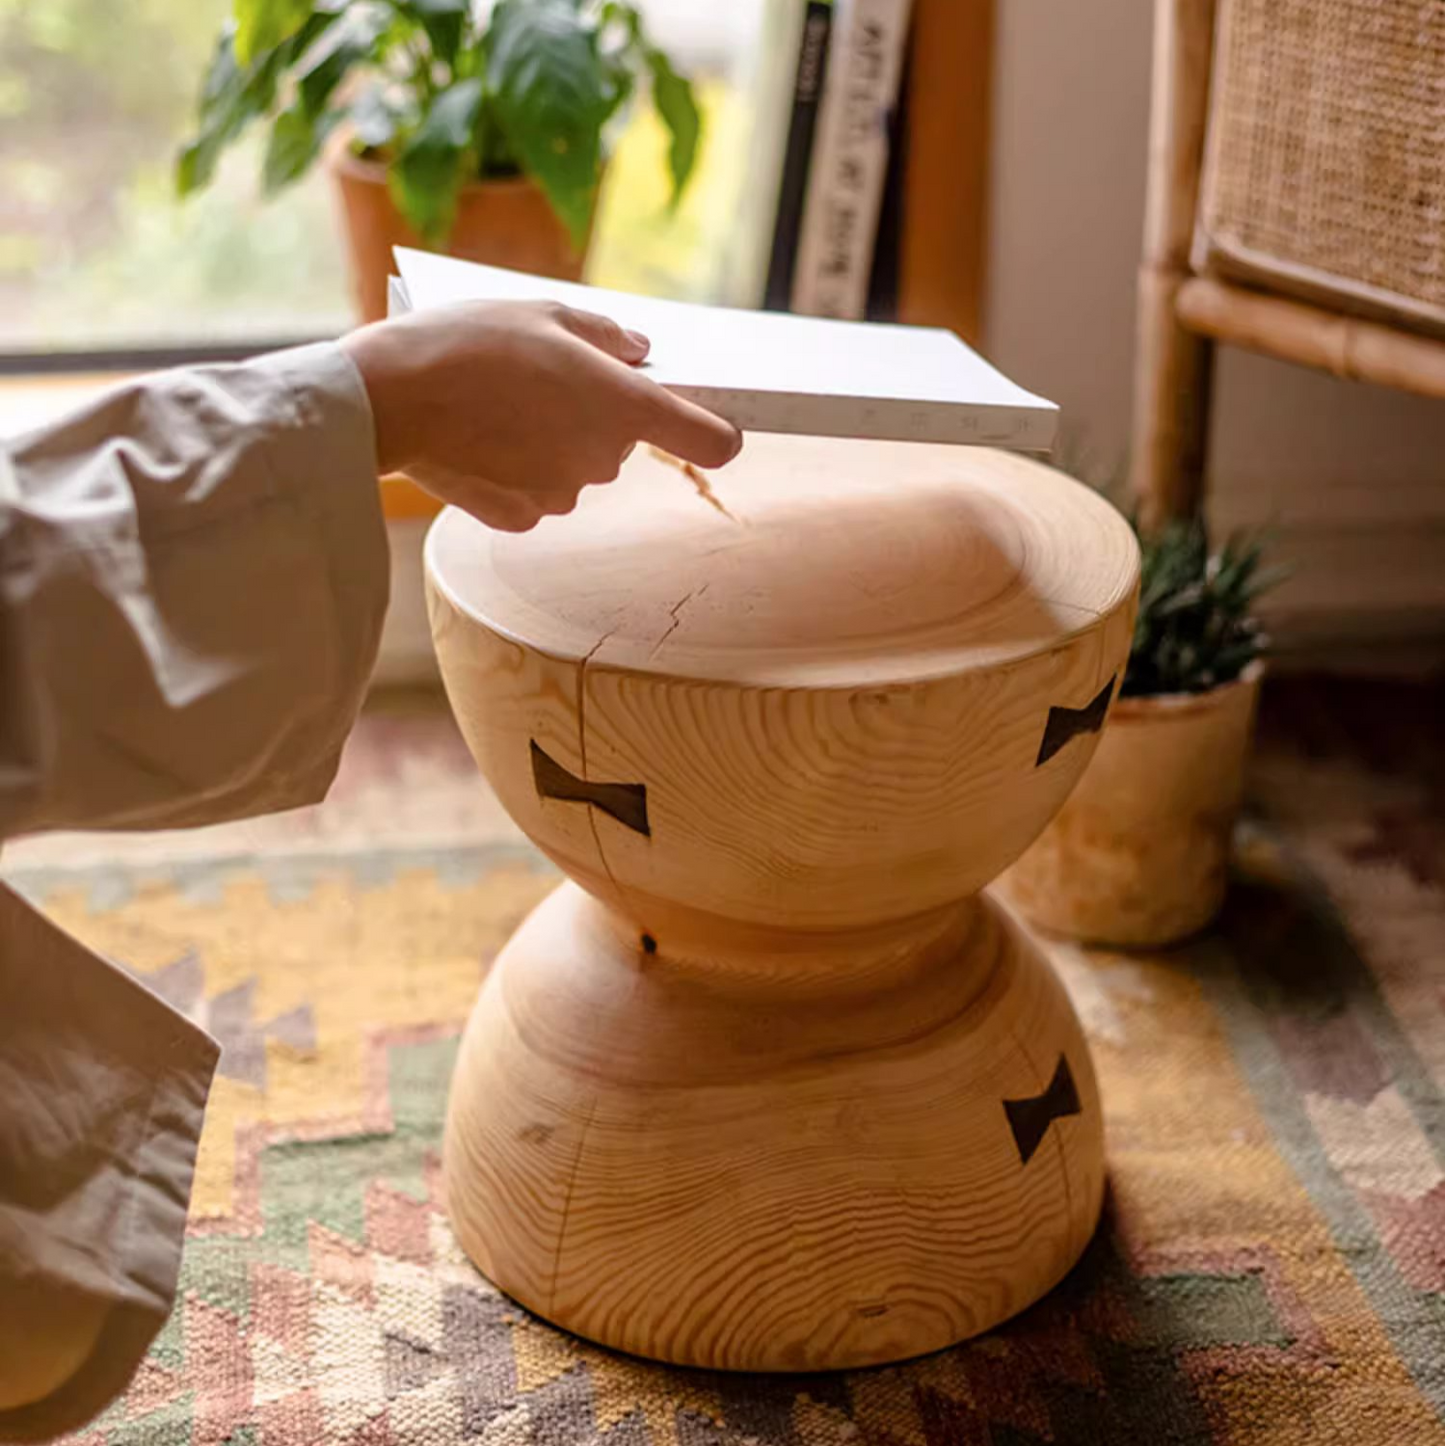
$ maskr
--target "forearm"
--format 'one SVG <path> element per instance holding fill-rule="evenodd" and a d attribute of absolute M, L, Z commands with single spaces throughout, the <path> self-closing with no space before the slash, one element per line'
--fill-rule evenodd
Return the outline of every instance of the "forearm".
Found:
<path fill-rule="evenodd" d="M 59 827 L 159 827 L 204 822 L 312 802 L 325 791 L 369 678 L 387 599 L 387 553 L 377 494 L 373 427 L 364 386 L 339 348 L 327 344 L 231 366 L 173 372 L 113 390 L 84 412 L 0 449 L 0 836 Z"/>

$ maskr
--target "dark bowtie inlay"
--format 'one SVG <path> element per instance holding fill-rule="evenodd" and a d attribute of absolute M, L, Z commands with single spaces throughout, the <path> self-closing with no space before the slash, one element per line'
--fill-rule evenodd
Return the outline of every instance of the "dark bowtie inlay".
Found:
<path fill-rule="evenodd" d="M 1052 1080 L 1043 1094 L 1022 1099 L 1006 1099 L 1003 1103 L 1009 1125 L 1019 1152 L 1021 1163 L 1026 1164 L 1039 1147 L 1054 1119 L 1081 1114 L 1081 1104 L 1067 1059 L 1061 1053 Z"/>
<path fill-rule="evenodd" d="M 1042 765 L 1059 752 L 1071 739 L 1080 734 L 1101 731 L 1117 677 L 1117 673 L 1088 704 L 1081 708 L 1051 707 L 1046 722 L 1046 727 L 1036 760 L 1036 767 Z"/>
<path fill-rule="evenodd" d="M 530 749 L 533 775 L 538 795 L 543 798 L 584 803 L 600 810 L 629 828 L 645 836 L 650 836 L 645 784 L 594 783 L 576 776 L 545 752 L 535 741 L 530 741 Z"/>

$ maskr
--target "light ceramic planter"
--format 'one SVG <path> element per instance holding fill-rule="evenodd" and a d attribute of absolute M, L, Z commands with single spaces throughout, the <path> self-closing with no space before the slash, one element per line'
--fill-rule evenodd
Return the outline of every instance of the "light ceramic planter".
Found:
<path fill-rule="evenodd" d="M 1000 878 L 999 891 L 1029 922 L 1042 929 L 1088 942 L 1126 946 L 1158 946 L 1178 941 L 1204 928 L 1217 914 L 1225 897 L 1231 836 L 1238 815 L 1262 669 L 1257 663 L 1240 679 L 1205 693 L 1123 698 L 1115 704 L 1090 765 L 1063 808 L 1021 859 Z"/>
<path fill-rule="evenodd" d="M 527 177 L 469 183 L 460 193 L 455 224 L 446 244 L 447 253 L 467 260 L 565 280 L 580 280 L 586 252 L 575 248 L 540 188 Z M 353 154 L 344 136 L 327 150 L 327 166 L 334 184 L 344 222 L 356 308 L 361 321 L 381 320 L 387 313 L 387 279 L 393 270 L 393 246 L 425 247 L 398 211 L 388 191 L 385 164 Z"/>

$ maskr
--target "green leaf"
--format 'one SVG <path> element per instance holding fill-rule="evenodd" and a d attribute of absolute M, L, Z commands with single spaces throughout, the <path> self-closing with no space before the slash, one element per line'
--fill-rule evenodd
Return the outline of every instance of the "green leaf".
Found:
<path fill-rule="evenodd" d="M 469 78 L 452 85 L 439 94 L 415 131 L 402 146 L 389 172 L 389 190 L 403 215 L 428 245 L 440 245 L 446 238 L 455 217 L 456 197 L 464 178 L 464 168 L 484 94 L 480 78 Z"/>
<path fill-rule="evenodd" d="M 270 197 L 299 178 L 312 164 L 327 136 L 341 117 L 336 111 L 317 116 L 305 105 L 299 103 L 277 117 L 273 125 L 263 163 L 262 178 L 263 192 Z"/>
<path fill-rule="evenodd" d="M 236 57 L 234 25 L 224 28 L 219 37 L 203 82 L 199 102 L 199 111 L 203 117 L 213 114 L 229 100 L 245 83 L 245 74 Z"/>
<path fill-rule="evenodd" d="M 414 138 L 416 143 L 434 143 L 458 149 L 464 149 L 469 143 L 483 97 L 483 87 L 480 78 L 470 78 L 459 82 L 440 93 L 419 126 Z"/>
<path fill-rule="evenodd" d="M 600 166 L 602 127 L 610 111 L 610 89 L 594 31 L 587 26 L 571 0 L 500 0 L 493 12 L 489 37 L 488 82 L 494 98 L 496 112 L 511 147 L 529 173 L 538 181 L 577 245 L 585 240 L 591 218 Z"/>
<path fill-rule="evenodd" d="M 619 55 L 608 55 L 604 57 L 604 70 L 608 87 L 608 114 L 613 114 L 629 99 L 635 87 L 636 77 L 628 56 L 624 53 Z"/>
<path fill-rule="evenodd" d="M 217 157 L 216 148 L 199 139 L 184 145 L 177 155 L 174 176 L 174 182 L 177 195 L 183 199 L 204 188 L 213 174 Z"/>
<path fill-rule="evenodd" d="M 625 29 L 632 43 L 641 45 L 643 36 L 641 15 L 635 6 L 622 0 L 605 0 L 599 11 L 599 26 L 604 27 L 618 25 Z"/>
<path fill-rule="evenodd" d="M 212 178 L 221 154 L 254 120 L 268 113 L 274 101 L 279 78 L 298 56 L 314 45 L 338 17 L 335 13 L 319 12 L 308 17 L 298 32 L 246 69 L 238 62 L 235 28 L 225 29 L 218 41 L 200 93 L 197 135 L 178 155 L 175 178 L 178 193 L 183 197 L 203 188 Z"/>
<path fill-rule="evenodd" d="M 495 114 L 495 102 L 489 99 L 483 106 L 476 133 L 478 173 L 487 177 L 514 177 L 522 173 L 523 168 Z"/>
<path fill-rule="evenodd" d="M 1142 582 L 1140 605 L 1123 692 L 1131 696 L 1203 691 L 1236 678 L 1268 645 L 1251 610 L 1255 598 L 1281 578 L 1277 570 L 1260 570 L 1265 547 L 1258 537 L 1233 536 L 1216 550 L 1211 547 L 1205 522 L 1198 518 L 1172 523 L 1154 533 L 1140 533 Z"/>
<path fill-rule="evenodd" d="M 662 120 L 670 133 L 669 166 L 673 184 L 672 206 L 677 206 L 695 166 L 701 131 L 701 117 L 690 82 L 677 73 L 666 56 L 661 51 L 649 50 L 647 60 L 652 76 L 653 101 Z"/>
<path fill-rule="evenodd" d="M 630 93 L 632 73 L 643 64 L 651 75 L 654 105 L 670 134 L 669 167 L 673 183 L 672 206 L 676 207 L 695 166 L 701 133 L 701 118 L 691 83 L 677 72 L 666 54 L 649 43 L 639 8 L 625 0 L 605 0 L 599 11 L 598 28 L 609 36 L 621 30 L 623 39 L 605 55 L 606 70 L 615 87 L 614 106 L 622 104 Z"/>
<path fill-rule="evenodd" d="M 235 48 L 238 61 L 244 67 L 249 67 L 258 56 L 275 48 L 299 31 L 313 11 L 311 0 L 234 0 L 236 25 Z"/>
<path fill-rule="evenodd" d="M 404 112 L 388 98 L 385 83 L 378 82 L 364 89 L 350 107 L 349 122 L 357 140 L 364 148 L 378 149 L 389 146 L 395 138 L 404 118 Z"/>
<path fill-rule="evenodd" d="M 388 26 L 391 17 L 383 6 L 362 4 L 349 7 L 323 37 L 302 56 L 296 70 L 299 98 L 313 116 L 319 115 L 339 83 L 360 63 L 374 57 L 377 42 Z"/>
<path fill-rule="evenodd" d="M 466 21 L 470 12 L 470 0 L 406 0 L 403 9 L 415 17 L 426 31 L 434 56 L 448 66 L 454 65 L 460 48 Z"/>
<path fill-rule="evenodd" d="M 233 29 L 226 29 L 219 38 L 202 85 L 199 106 L 200 125 L 196 138 L 182 149 L 178 158 L 175 178 L 178 193 L 184 197 L 204 187 L 212 177 L 221 152 L 228 141 L 245 122 L 240 114 L 246 78 L 236 59 Z"/>

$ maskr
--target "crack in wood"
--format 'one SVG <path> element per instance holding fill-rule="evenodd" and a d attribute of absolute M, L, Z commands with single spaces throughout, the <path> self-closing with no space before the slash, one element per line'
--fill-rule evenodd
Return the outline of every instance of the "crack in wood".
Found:
<path fill-rule="evenodd" d="M 705 583 L 689 592 L 670 609 L 671 623 L 653 646 L 648 655 L 650 659 L 655 656 L 667 640 L 681 624 L 681 611 L 687 604 L 707 591 L 709 584 Z"/>

